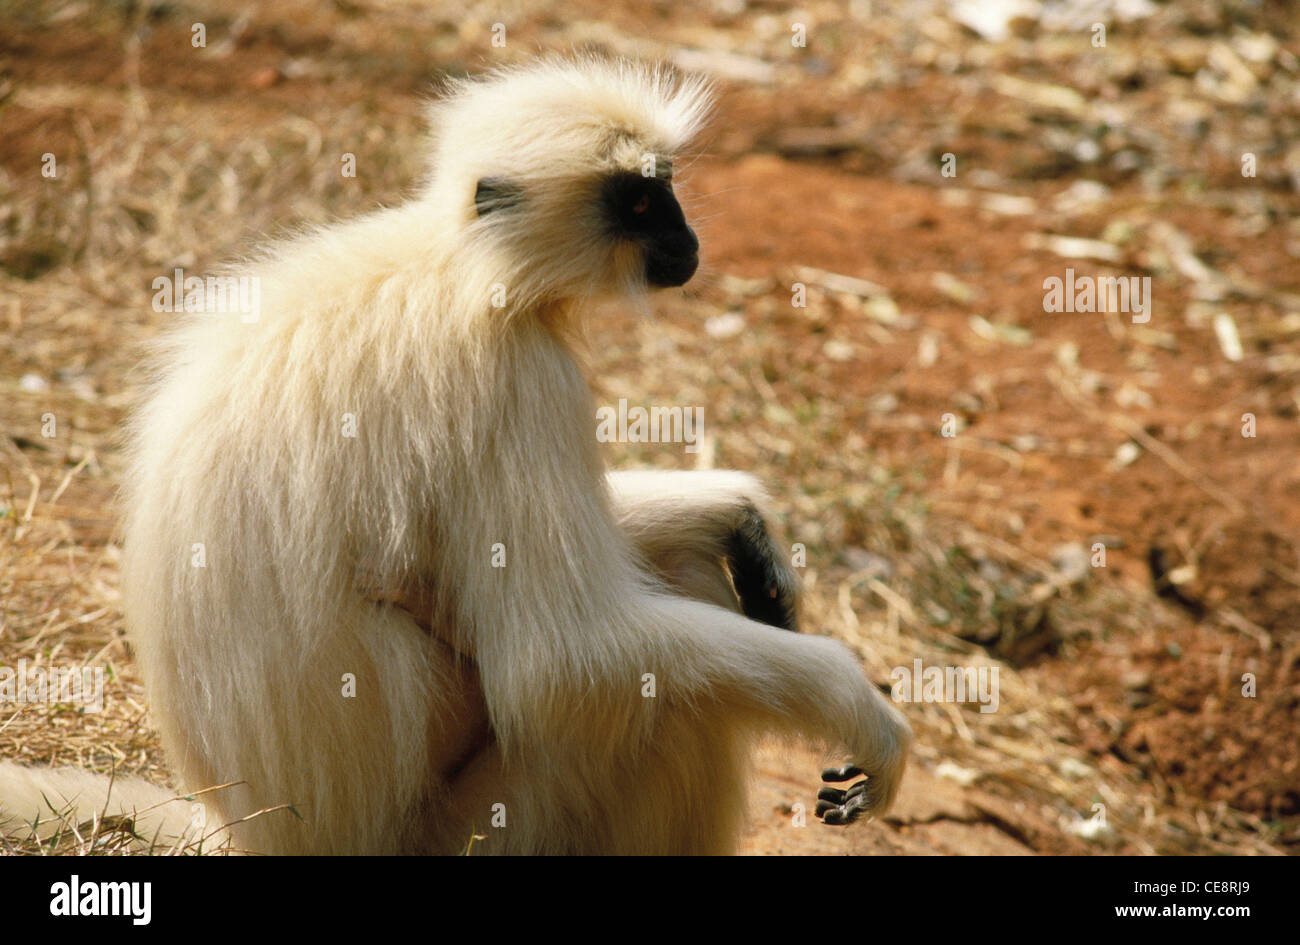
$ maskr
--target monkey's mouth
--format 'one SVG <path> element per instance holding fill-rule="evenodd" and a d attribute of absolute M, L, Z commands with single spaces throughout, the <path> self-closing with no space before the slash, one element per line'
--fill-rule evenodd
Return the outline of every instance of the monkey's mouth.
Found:
<path fill-rule="evenodd" d="M 652 255 L 646 262 L 646 278 L 650 286 L 657 288 L 678 287 L 689 281 L 698 268 L 698 254 L 694 252 L 687 255 Z"/>

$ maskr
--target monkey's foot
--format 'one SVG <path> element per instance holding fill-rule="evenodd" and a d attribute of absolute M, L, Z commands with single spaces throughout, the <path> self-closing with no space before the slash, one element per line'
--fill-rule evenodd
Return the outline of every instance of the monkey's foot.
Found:
<path fill-rule="evenodd" d="M 797 629 L 795 605 L 797 586 L 793 574 L 784 566 L 781 554 L 768 533 L 765 521 L 756 507 L 748 505 L 740 522 L 730 536 L 727 563 L 744 615 L 749 618 L 778 628 L 793 631 Z"/>

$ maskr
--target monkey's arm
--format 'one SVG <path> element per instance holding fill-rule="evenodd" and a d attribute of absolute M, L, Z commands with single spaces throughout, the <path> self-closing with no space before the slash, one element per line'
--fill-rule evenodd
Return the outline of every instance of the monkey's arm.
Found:
<path fill-rule="evenodd" d="M 771 541 L 762 512 L 767 496 L 755 477 L 735 471 L 620 471 L 607 474 L 616 520 L 660 579 L 689 597 L 742 613 L 751 619 L 787 630 L 797 630 L 797 581 L 782 551 Z"/>
<path fill-rule="evenodd" d="M 844 782 L 868 776 L 845 789 L 825 786 L 818 795 L 817 815 L 828 824 L 844 825 L 864 815 L 880 814 L 892 804 L 902 778 L 912 737 L 910 727 L 899 711 L 867 680 L 857 662 L 842 644 L 821 636 L 765 633 L 760 625 L 731 614 L 720 613 L 690 600 L 656 601 L 650 609 L 657 610 L 677 639 L 697 648 L 690 665 L 703 671 L 707 693 L 735 716 L 748 716 L 764 727 L 806 736 L 833 750 L 838 744 L 848 751 L 851 763 L 821 772 L 826 782 Z M 697 680 L 688 701 L 708 699 Z M 676 682 L 687 682 L 680 674 Z"/>

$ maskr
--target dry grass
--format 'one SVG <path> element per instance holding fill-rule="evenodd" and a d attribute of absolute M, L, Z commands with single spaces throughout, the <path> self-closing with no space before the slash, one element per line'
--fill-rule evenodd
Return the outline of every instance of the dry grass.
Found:
<path fill-rule="evenodd" d="M 151 280 L 178 265 L 200 273 L 260 237 L 399 199 L 421 168 L 417 97 L 391 96 L 378 116 L 373 102 L 315 101 L 293 111 L 274 101 L 208 101 L 129 83 L 125 93 L 65 84 L 18 88 L 10 102 L 27 109 L 78 114 L 67 175 L 53 183 L 1 178 L 0 335 L 13 342 L 0 352 L 0 664 L 103 666 L 109 681 L 105 711 L 95 715 L 66 704 L 5 707 L 0 717 L 0 754 L 11 760 L 140 774 L 160 784 L 168 779 L 122 630 L 112 504 L 120 470 L 115 435 L 136 394 L 139 347 L 167 321 L 150 309 Z M 944 508 L 951 496 L 925 494 L 905 470 L 877 465 L 815 365 L 792 363 L 772 326 L 767 287 L 716 275 L 702 289 L 629 330 L 627 316 L 605 311 L 593 324 L 593 360 L 602 399 L 707 405 L 709 442 L 699 464 L 756 470 L 771 485 L 782 526 L 806 546 L 804 626 L 854 644 L 877 682 L 918 657 L 928 665 L 1000 666 L 1001 710 L 989 716 L 951 705 L 913 705 L 918 764 L 962 768 L 989 795 L 1020 802 L 1059 834 L 1041 849 L 1146 853 L 1278 853 L 1273 825 L 1224 807 L 1212 815 L 1112 758 L 1101 763 L 1078 744 L 1070 698 L 1042 688 L 1024 668 L 1048 650 L 1068 653 L 1073 641 L 1108 630 L 1136 632 L 1169 621 L 1165 605 L 1148 595 L 1062 575 L 1047 549 L 1020 548 Z M 6 844 L 9 853 L 199 852 L 156 849 L 120 817 L 77 823 L 52 804 L 53 835 Z M 814 288 L 806 315 L 871 336 L 880 322 L 852 296 Z M 726 310 L 744 313 L 751 328 L 719 345 L 697 330 L 704 319 Z M 1068 831 L 1099 802 L 1105 804 L 1114 833 L 1084 843 Z M 689 457 L 625 445 L 612 452 L 611 464 L 687 464 Z M 363 172 L 353 181 L 338 176 L 336 154 L 364 151 Z M 46 391 L 21 390 L 17 379 L 31 372 L 53 381 Z M 43 414 L 55 415 L 60 433 L 50 440 L 39 435 Z M 128 76 L 138 75 L 140 48 L 127 39 Z M 773 273 L 787 285 L 795 272 Z M 1000 502 L 995 486 L 983 501 Z"/>
<path fill-rule="evenodd" d="M 810 563 L 804 572 L 804 630 L 825 633 L 855 644 L 871 677 L 887 687 L 891 669 L 921 659 L 925 666 L 999 666 L 1001 707 L 992 715 L 949 703 L 912 705 L 907 710 L 917 734 L 916 759 L 932 769 L 946 762 L 990 794 L 1029 806 L 1034 822 L 1062 832 L 1034 846 L 1065 852 L 1280 854 L 1276 824 L 1222 806 L 1207 818 L 1194 797 L 1173 804 L 1171 791 L 1116 762 L 1099 769 L 1097 759 L 1077 744 L 1076 707 L 1066 693 L 1047 691 L 1021 668 L 1051 650 L 1069 652 L 1071 642 L 1106 632 L 1132 635 L 1177 620 L 1160 601 L 1085 577 L 1077 582 L 1041 557 L 961 521 L 930 511 L 928 497 L 887 471 L 873 466 L 863 451 L 844 448 L 845 430 L 838 416 L 818 412 L 817 377 L 783 374 L 779 394 L 758 368 L 780 345 L 760 326 L 730 340 L 721 354 L 683 327 L 721 309 L 745 306 L 745 298 L 712 290 L 693 312 L 642 327 L 642 344 L 618 349 L 612 360 L 630 373 L 608 397 L 629 396 L 647 401 L 708 404 L 716 443 L 704 453 L 715 466 L 759 469 L 775 491 L 775 505 L 793 540 L 806 543 Z M 1070 830 L 1089 817 L 1095 803 L 1104 803 L 1111 830 L 1088 842 L 1071 838 Z M 647 347 L 672 346 L 674 357 L 642 358 Z M 837 550 L 852 547 L 868 553 L 855 563 Z M 625 448 L 629 458 L 645 462 L 649 457 Z M 813 297 L 809 309 L 829 302 Z"/>

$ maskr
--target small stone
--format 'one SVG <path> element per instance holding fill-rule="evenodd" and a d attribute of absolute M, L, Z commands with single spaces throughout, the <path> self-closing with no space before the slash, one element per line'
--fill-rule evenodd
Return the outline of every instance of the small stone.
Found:
<path fill-rule="evenodd" d="M 1081 762 L 1076 759 L 1067 757 L 1058 764 L 1058 769 L 1063 776 L 1071 780 L 1081 780 L 1090 777 L 1094 774 L 1094 770 L 1089 766 Z"/>
<path fill-rule="evenodd" d="M 1063 579 L 1071 583 L 1078 583 L 1087 578 L 1090 570 L 1090 557 L 1087 549 L 1082 545 L 1071 543 L 1067 543 L 1056 546 L 1052 553 L 1052 563 Z"/>
<path fill-rule="evenodd" d="M 869 412 L 876 414 L 887 414 L 896 411 L 899 405 L 899 400 L 897 396 L 890 392 L 883 392 L 873 396 L 868 400 L 866 405 Z"/>
<path fill-rule="evenodd" d="M 943 761 L 936 767 L 935 774 L 939 777 L 951 780 L 964 787 L 968 787 L 974 784 L 982 776 L 980 772 L 962 767 L 950 761 Z"/>
<path fill-rule="evenodd" d="M 823 345 L 822 352 L 827 359 L 838 362 L 845 362 L 853 359 L 854 355 L 854 349 L 849 343 L 833 339 L 828 341 Z"/>
<path fill-rule="evenodd" d="M 859 547 L 851 547 L 844 552 L 845 563 L 853 572 L 861 574 L 865 578 L 878 578 L 887 579 L 892 575 L 894 570 L 892 562 L 888 559 Z"/>
<path fill-rule="evenodd" d="M 976 289 L 947 272 L 938 271 L 932 274 L 931 283 L 934 288 L 946 297 L 958 303 L 965 304 L 974 300 L 977 294 Z"/>
<path fill-rule="evenodd" d="M 1142 453 L 1141 447 L 1133 441 L 1129 440 L 1119 446 L 1114 455 L 1112 462 L 1112 468 L 1117 469 L 1130 465 L 1138 459 Z"/>
<path fill-rule="evenodd" d="M 746 324 L 744 318 L 738 313 L 730 312 L 710 317 L 706 321 L 704 327 L 706 334 L 715 339 L 725 339 L 734 337 L 740 334 L 745 330 Z"/>

